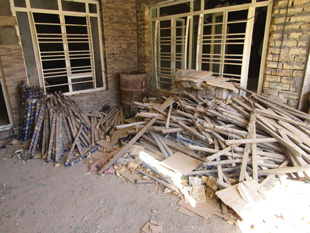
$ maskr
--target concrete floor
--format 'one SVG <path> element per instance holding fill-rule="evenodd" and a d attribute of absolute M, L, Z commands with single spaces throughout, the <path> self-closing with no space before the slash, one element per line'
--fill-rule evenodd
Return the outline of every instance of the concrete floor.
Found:
<path fill-rule="evenodd" d="M 0 150 L 0 232 L 29 232 L 33 233 L 40 232 L 48 233 L 55 232 L 139 232 L 146 222 L 152 219 L 161 222 L 163 227 L 163 232 L 175 232 L 179 233 L 196 232 L 231 232 L 241 232 L 239 227 L 227 223 L 221 218 L 214 216 L 209 220 L 205 220 L 198 216 L 191 217 L 178 213 L 178 198 L 164 193 L 155 185 L 147 185 L 137 186 L 127 182 L 123 178 L 119 179 L 114 175 L 100 176 L 96 174 L 86 175 L 89 167 L 82 162 L 72 167 L 67 168 L 60 166 L 55 168 L 51 163 L 47 163 L 40 159 L 30 161 L 25 163 L 16 157 L 11 158 L 5 157 L 12 154 L 20 145 L 15 145 L 11 148 Z"/>

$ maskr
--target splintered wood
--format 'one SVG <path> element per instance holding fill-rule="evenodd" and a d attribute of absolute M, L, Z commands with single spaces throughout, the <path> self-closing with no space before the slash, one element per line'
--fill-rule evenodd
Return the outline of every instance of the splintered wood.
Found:
<path fill-rule="evenodd" d="M 170 193 L 183 198 L 179 203 L 184 209 L 191 211 L 207 219 L 213 214 L 231 220 L 227 206 L 231 207 L 240 217 L 245 217 L 242 209 L 248 202 L 262 198 L 263 187 L 277 175 L 286 174 L 292 178 L 306 181 L 310 181 L 310 115 L 270 100 L 263 96 L 235 86 L 225 80 L 215 80 L 210 72 L 180 71 L 177 75 L 177 81 L 195 83 L 199 86 L 208 85 L 219 86 L 234 91 L 238 88 L 250 95 L 235 96 L 224 100 L 204 95 L 199 95 L 184 91 L 179 91 L 178 95 L 151 97 L 135 105 L 140 109 L 134 118 L 124 119 L 121 110 L 117 107 L 105 112 L 96 111 L 86 115 L 81 113 L 75 104 L 68 98 L 60 94 L 51 95 L 47 100 L 36 96 L 37 101 L 29 100 L 24 103 L 24 111 L 23 138 L 31 140 L 26 153 L 31 157 L 39 147 L 48 161 L 54 159 L 58 164 L 65 150 L 69 151 L 65 164 L 70 165 L 85 158 L 99 148 L 106 154 L 91 166 L 90 171 L 98 170 L 99 175 L 116 171 L 117 176 L 123 176 L 128 180 L 137 184 L 147 184 L 155 182 L 164 188 L 164 192 Z M 222 202 L 222 212 L 218 204 L 213 205 L 210 200 L 218 200 L 219 197 Z M 74 159 L 75 150 L 80 154 Z"/>
<path fill-rule="evenodd" d="M 71 166 L 88 157 L 98 149 L 97 141 L 101 139 L 115 135 L 115 143 L 121 138 L 127 136 L 127 132 L 130 128 L 116 130 L 115 126 L 123 123 L 123 119 L 120 108 L 116 107 L 112 108 L 108 113 L 95 111 L 89 114 L 82 113 L 76 104 L 68 97 L 60 93 L 56 93 L 45 96 L 40 88 L 36 87 L 28 87 L 24 82 L 21 86 L 22 102 L 22 120 L 21 139 L 26 142 L 26 147 L 23 154 L 23 159 L 40 158 L 44 158 L 48 162 L 55 161 L 55 167 L 59 165 L 66 152 L 66 159 L 62 162 L 67 166 Z M 101 140 L 101 146 L 110 151 L 114 150 L 110 142 L 105 143 Z"/>
<path fill-rule="evenodd" d="M 129 133 L 137 135 L 128 138 L 127 143 L 122 148 L 99 172 L 100 174 L 111 165 L 134 159 L 138 169 L 131 169 L 132 173 L 136 172 L 142 176 L 136 183 L 150 183 L 150 180 L 154 181 L 165 188 L 165 192 L 171 193 L 184 198 L 179 203 L 182 207 L 207 219 L 214 214 L 228 220 L 232 219 L 226 205 L 232 208 L 242 219 L 246 216 L 242 210 L 251 201 L 258 201 L 263 198 L 263 187 L 276 175 L 285 174 L 300 180 L 309 180 L 310 168 L 310 136 L 309 115 L 288 107 L 269 101 L 264 97 L 253 93 L 248 97 L 244 96 L 238 96 L 224 100 L 194 95 L 182 90 L 179 95 L 148 100 L 142 103 L 136 103 L 140 110 L 134 119 L 129 120 L 127 125 L 116 126 L 117 128 L 130 127 Z M 212 206 L 209 200 L 219 198 L 222 202 L 222 212 L 219 205 Z M 130 146 L 139 147 L 138 153 L 132 154 L 129 150 Z"/>
<path fill-rule="evenodd" d="M 308 119 L 309 115 L 288 107 L 280 106 L 276 103 L 269 102 L 262 96 L 253 93 L 250 97 L 242 96 L 234 97 L 225 101 L 216 99 L 210 100 L 202 96 L 190 97 L 188 92 L 184 92 L 180 95 L 174 97 L 174 103 L 171 96 L 162 103 L 139 103 L 139 107 L 143 109 L 138 113 L 137 117 L 158 119 L 154 127 L 147 131 L 153 131 L 156 127 L 157 136 L 151 133 L 147 136 L 149 140 L 145 142 L 145 136 L 141 141 L 152 146 L 157 146 L 167 161 L 172 160 L 167 153 L 167 148 L 178 151 L 187 156 L 203 161 L 202 165 L 196 167 L 192 173 L 202 175 L 207 174 L 211 170 L 217 170 L 217 183 L 220 188 L 230 187 L 235 182 L 241 182 L 245 180 L 253 179 L 259 182 L 263 182 L 267 175 L 273 175 L 286 173 L 291 173 L 300 179 L 309 180 L 310 145 L 309 140 L 310 124 L 304 121 Z M 172 143 L 178 141 L 178 147 L 174 147 L 165 142 L 165 147 L 157 140 L 158 136 Z M 181 167 L 183 158 L 173 164 L 169 163 L 169 168 L 179 167 L 178 170 L 182 171 Z M 285 164 L 296 168 L 287 169 L 281 165 L 288 159 L 290 163 Z M 169 130 L 167 133 L 167 122 L 169 122 Z M 150 142 L 151 138 L 155 141 Z M 230 168 L 234 170 L 226 170 Z"/>

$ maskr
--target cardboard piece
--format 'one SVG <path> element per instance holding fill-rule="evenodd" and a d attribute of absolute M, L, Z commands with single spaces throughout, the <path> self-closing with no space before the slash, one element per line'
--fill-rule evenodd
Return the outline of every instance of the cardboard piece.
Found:
<path fill-rule="evenodd" d="M 263 192 L 264 190 L 261 185 L 254 180 L 245 181 L 225 189 L 219 191 L 215 193 L 221 200 L 223 202 L 228 206 L 232 208 L 242 219 L 245 219 L 253 213 L 255 212 L 255 206 L 259 206 L 259 203 L 265 199 Z"/>
<path fill-rule="evenodd" d="M 194 169 L 202 164 L 202 162 L 187 155 L 180 152 L 176 152 L 176 153 L 166 159 L 161 162 L 162 165 L 179 172 L 185 175 L 189 174 Z"/>
<path fill-rule="evenodd" d="M 106 158 L 108 154 L 108 153 L 103 152 L 99 151 L 97 151 L 90 155 L 90 157 L 94 159 Z"/>
<path fill-rule="evenodd" d="M 110 142 L 109 142 L 105 140 L 99 140 L 101 141 L 97 141 L 96 143 L 104 148 L 109 149 L 107 150 L 112 150 L 114 149 L 110 146 Z"/>
<path fill-rule="evenodd" d="M 181 207 L 180 206 L 178 210 L 181 214 L 182 213 L 191 217 L 195 216 L 195 213 L 189 210 L 182 206 Z"/>
<path fill-rule="evenodd" d="M 141 230 L 141 233 L 162 233 L 162 227 L 161 223 L 159 223 L 153 220 L 150 220 L 149 222 L 145 224 Z"/>
<path fill-rule="evenodd" d="M 206 202 L 206 195 L 205 190 L 203 185 L 199 185 L 201 186 L 193 186 L 192 190 L 190 194 L 198 203 L 202 203 Z"/>
<path fill-rule="evenodd" d="M 118 172 L 125 178 L 131 182 L 134 183 L 136 182 L 136 180 L 141 178 L 141 176 L 135 173 L 130 173 L 132 172 L 126 169 L 124 171 L 120 170 Z"/>
<path fill-rule="evenodd" d="M 202 181 L 199 177 L 189 176 L 189 184 L 193 186 L 198 186 L 202 185 Z"/>
<path fill-rule="evenodd" d="M 229 217 L 223 215 L 219 206 L 215 203 L 212 201 L 208 200 L 204 203 L 196 203 L 196 207 L 192 207 L 190 203 L 186 203 L 183 198 L 182 200 L 179 201 L 178 204 L 191 211 L 195 213 L 205 219 L 208 220 L 213 214 L 226 219 Z"/>
<path fill-rule="evenodd" d="M 135 127 L 136 126 L 129 126 L 131 127 L 121 128 L 123 129 L 118 129 L 115 131 L 114 131 L 112 136 L 111 139 L 110 145 L 113 145 L 117 143 L 120 138 L 123 138 L 127 136 L 128 135 L 128 131 L 129 131 Z"/>

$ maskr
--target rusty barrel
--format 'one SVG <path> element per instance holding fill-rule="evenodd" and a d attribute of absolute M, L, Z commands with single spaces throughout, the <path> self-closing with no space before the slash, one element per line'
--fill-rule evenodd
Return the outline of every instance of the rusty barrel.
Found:
<path fill-rule="evenodd" d="M 134 72 L 131 72 L 127 73 L 121 73 L 120 78 L 121 100 L 122 106 L 124 113 L 125 117 L 127 118 L 131 117 L 135 115 L 137 111 L 137 107 L 135 106 L 134 101 L 141 102 L 146 97 L 147 87 L 147 74 L 145 73 Z"/>

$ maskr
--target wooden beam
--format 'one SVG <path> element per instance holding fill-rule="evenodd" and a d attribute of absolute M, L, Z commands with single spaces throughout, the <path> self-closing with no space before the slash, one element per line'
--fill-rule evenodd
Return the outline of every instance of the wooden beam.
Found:
<path fill-rule="evenodd" d="M 133 138 L 115 155 L 111 159 L 98 173 L 101 174 L 111 166 L 121 157 L 129 150 L 132 146 L 147 130 L 150 127 L 156 122 L 156 118 L 153 118 L 144 128 L 140 130 L 138 134 L 136 134 L 134 138 Z"/>

